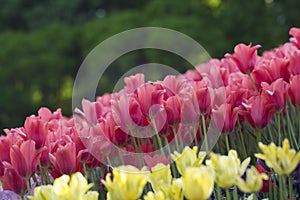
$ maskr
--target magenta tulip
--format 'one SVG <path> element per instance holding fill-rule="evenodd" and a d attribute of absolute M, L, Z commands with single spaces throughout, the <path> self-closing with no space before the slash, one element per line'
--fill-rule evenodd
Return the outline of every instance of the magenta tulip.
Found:
<path fill-rule="evenodd" d="M 226 54 L 225 57 L 230 58 L 231 58 L 235 61 L 237 66 L 242 73 L 247 74 L 251 72 L 254 68 L 256 63 L 257 55 L 257 49 L 261 47 L 262 46 L 258 45 L 251 47 L 251 42 L 248 46 L 244 44 L 238 44 L 234 49 L 234 55 Z"/>

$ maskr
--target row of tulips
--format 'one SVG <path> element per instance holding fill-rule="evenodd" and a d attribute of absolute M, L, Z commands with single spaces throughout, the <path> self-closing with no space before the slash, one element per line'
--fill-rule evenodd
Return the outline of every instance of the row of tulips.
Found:
<path fill-rule="evenodd" d="M 291 28 L 290 33 L 292 37 L 290 41 L 281 46 L 258 56 L 257 51 L 261 46 L 238 44 L 234 49 L 234 54 L 226 54 L 223 59 L 212 59 L 208 63 L 202 64 L 180 76 L 167 76 L 163 81 L 145 82 L 143 73 L 124 78 L 125 86 L 121 91 L 111 94 L 106 94 L 97 98 L 95 102 L 87 100 L 82 100 L 82 109 L 76 109 L 73 116 L 69 118 L 63 116 L 60 109 L 53 112 L 46 108 L 41 108 L 36 115 L 27 117 L 23 127 L 3 130 L 6 135 L 0 137 L 0 178 L 3 189 L 13 191 L 21 196 L 30 193 L 36 185 L 52 183 L 54 179 L 66 174 L 70 175 L 76 172 L 81 172 L 94 183 L 94 189 L 102 189 L 103 185 L 100 180 L 111 170 L 106 166 L 132 165 L 140 168 L 145 165 L 150 169 L 160 162 L 168 164 L 170 159 L 168 155 L 175 150 L 182 151 L 185 146 L 199 146 L 203 144 L 205 150 L 211 150 L 211 143 L 209 137 L 221 131 L 221 136 L 214 148 L 214 152 L 229 153 L 232 148 L 238 151 L 242 158 L 252 157 L 258 149 L 257 143 L 261 141 L 267 143 L 273 141 L 279 146 L 285 137 L 289 139 L 291 147 L 298 150 L 300 142 L 300 94 L 298 86 L 300 82 L 300 28 Z M 170 165 L 174 174 L 176 170 L 175 165 Z"/>
<path fill-rule="evenodd" d="M 175 161 L 179 176 L 172 175 L 170 165 L 159 163 L 149 170 L 147 168 L 139 169 L 130 165 L 124 165 L 113 169 L 112 174 L 107 174 L 106 179 L 102 181 L 108 191 L 107 195 L 107 199 L 130 200 L 142 199 L 147 200 L 162 200 L 169 199 L 178 200 L 189 199 L 194 200 L 217 199 L 223 199 L 223 195 L 227 199 L 257 199 L 261 197 L 258 192 L 265 188 L 274 190 L 262 195 L 271 199 L 295 199 L 297 194 L 295 187 L 289 181 L 295 178 L 291 174 L 296 168 L 300 160 L 300 153 L 290 148 L 289 142 L 286 138 L 283 142 L 282 147 L 277 147 L 273 142 L 269 145 L 259 144 L 262 153 L 254 155 L 265 162 L 270 171 L 267 173 L 261 172 L 259 164 L 255 167 L 250 165 L 250 156 L 241 162 L 235 150 L 230 150 L 228 155 L 223 155 L 212 153 L 206 156 L 206 152 L 198 152 L 198 146 L 192 148 L 186 147 L 181 154 L 176 152 L 170 156 Z M 93 200 L 98 199 L 98 192 L 88 191 L 91 186 L 81 174 L 78 172 L 71 177 L 64 175 L 54 181 L 53 185 L 42 186 L 34 188 L 34 196 L 30 196 L 29 199 L 34 200 L 67 200 L 71 199 L 76 200 Z"/>

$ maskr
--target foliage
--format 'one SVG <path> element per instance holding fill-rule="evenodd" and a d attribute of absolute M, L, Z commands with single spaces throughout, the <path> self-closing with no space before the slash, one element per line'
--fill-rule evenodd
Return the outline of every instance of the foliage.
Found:
<path fill-rule="evenodd" d="M 164 1 L 157 0 L 127 1 L 116 0 L 112 1 L 78 0 L 73 1 L 61 0 L 45 0 L 41 1 L 33 0 L 26 1 L 18 0 L 2 0 L 0 10 L 0 66 L 1 100 L 0 129 L 20 125 L 24 120 L 23 116 L 33 113 L 41 106 L 47 106 L 53 109 L 57 107 L 63 107 L 66 115 L 71 115 L 71 95 L 73 81 L 80 65 L 84 58 L 94 47 L 107 38 L 122 31 L 143 26 L 158 26 L 174 29 L 188 35 L 197 41 L 214 57 L 221 57 L 230 50 L 233 45 L 239 42 L 261 44 L 263 50 L 272 48 L 285 41 L 287 30 L 292 26 L 298 26 L 299 13 L 298 9 L 300 2 L 296 0 L 282 1 L 251 1 L 243 2 L 236 0 L 205 0 L 197 1 L 193 0 L 181 1 L 168 0 Z M 170 53 L 154 50 L 145 50 L 131 53 L 123 56 L 113 63 L 100 81 L 99 94 L 111 91 L 114 84 L 111 80 L 116 80 L 131 67 L 150 62 L 156 62 L 168 65 L 182 72 L 191 67 L 185 61 Z"/>

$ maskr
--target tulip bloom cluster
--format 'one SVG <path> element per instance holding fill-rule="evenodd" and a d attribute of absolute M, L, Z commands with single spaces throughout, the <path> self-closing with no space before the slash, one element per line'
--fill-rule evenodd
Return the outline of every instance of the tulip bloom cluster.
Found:
<path fill-rule="evenodd" d="M 211 194 L 210 184 L 216 183 L 218 187 L 225 189 L 228 194 L 232 186 L 238 186 L 243 192 L 258 191 L 262 182 L 262 190 L 268 191 L 272 186 L 276 187 L 276 177 L 266 181 L 264 175 L 258 177 L 258 172 L 253 168 L 246 170 L 249 159 L 241 163 L 237 156 L 236 150 L 244 158 L 251 156 L 260 148 L 264 154 L 256 154 L 262 163 L 257 166 L 257 171 L 280 176 L 280 186 L 285 186 L 284 175 L 296 174 L 288 177 L 289 186 L 298 181 L 299 173 L 292 172 L 299 163 L 298 154 L 294 159 L 295 151 L 288 151 L 289 148 L 299 149 L 300 127 L 300 94 L 298 86 L 300 82 L 300 28 L 290 28 L 291 40 L 281 46 L 259 56 L 257 52 L 261 45 L 239 44 L 234 48 L 234 54 L 226 54 L 223 59 L 213 59 L 179 76 L 167 76 L 162 81 L 146 82 L 143 73 L 124 78 L 125 87 L 118 92 L 98 97 L 94 102 L 83 99 L 81 109 L 76 109 L 74 115 L 69 118 L 63 116 L 60 109 L 53 112 L 46 108 L 41 108 L 36 115 L 27 117 L 23 127 L 4 130 L 6 136 L 0 136 L 0 179 L 3 189 L 12 191 L 21 196 L 32 194 L 32 190 L 35 186 L 52 183 L 53 178 L 80 172 L 93 181 L 96 187 L 107 187 L 109 199 L 118 199 L 121 194 L 114 194 L 112 188 L 124 189 L 123 182 L 117 182 L 108 175 L 105 181 L 99 182 L 109 171 L 106 165 L 131 165 L 139 168 L 145 165 L 155 173 L 160 174 L 156 169 L 158 163 L 169 164 L 170 158 L 165 154 L 183 150 L 182 154 L 176 152 L 170 157 L 176 162 L 176 168 L 171 166 L 173 174 L 177 172 L 183 176 L 180 180 L 163 180 L 169 193 L 180 199 L 183 195 L 187 198 L 194 199 L 193 192 L 181 191 L 183 182 L 193 181 L 185 185 L 198 185 L 197 179 L 189 178 L 191 174 L 196 174 L 208 183 L 205 189 L 199 189 L 205 198 Z M 206 155 L 202 152 L 197 155 L 197 149 L 190 150 L 182 149 L 186 146 L 204 146 L 209 151 L 208 130 L 213 130 L 223 133 L 213 151 L 228 155 L 224 157 L 219 154 L 211 154 L 204 167 L 200 167 Z M 154 191 L 147 194 L 147 199 L 155 198 L 159 199 L 170 195 L 151 182 L 159 181 L 155 177 L 146 180 L 136 176 L 132 187 L 142 187 L 150 180 Z M 282 149 L 276 149 L 276 145 L 282 144 L 283 138 L 288 138 L 289 144 L 285 141 Z M 132 192 L 131 186 L 128 191 L 133 199 L 141 193 Z M 123 180 L 123 174 L 115 171 L 112 175 Z M 269 148 L 258 142 L 269 143 L 274 142 Z M 204 177 L 204 173 L 211 174 L 212 180 Z M 230 164 L 232 171 L 225 172 Z M 217 166 L 220 162 L 224 163 L 224 167 Z M 294 195 L 291 188 L 289 195 Z M 185 172 L 190 167 L 189 171 Z"/>
<path fill-rule="evenodd" d="M 198 152 L 198 147 L 194 146 L 193 148 L 185 147 L 182 153 L 174 152 L 171 158 L 175 161 L 180 177 L 172 176 L 170 165 L 159 163 L 149 170 L 145 166 L 142 170 L 130 165 L 123 165 L 113 169 L 112 174 L 108 173 L 105 180 L 101 180 L 107 189 L 107 200 L 138 200 L 142 195 L 144 200 L 163 200 L 167 199 L 182 200 L 185 198 L 193 200 L 222 199 L 222 190 L 226 192 L 225 197 L 230 200 L 232 195 L 234 199 L 247 198 L 257 199 L 258 192 L 263 190 L 264 181 L 271 181 L 269 176 L 265 173 L 260 172 L 256 167 L 249 165 L 250 161 L 250 157 L 241 162 L 235 150 L 230 150 L 228 155 L 223 155 L 212 153 L 208 155 L 204 152 Z M 71 177 L 64 175 L 54 180 L 53 186 L 51 185 L 36 187 L 34 191 L 34 195 L 28 198 L 34 200 L 59 199 L 64 199 L 93 200 L 98 198 L 98 192 L 86 191 L 91 187 L 80 173 L 78 172 Z M 297 153 L 289 147 L 289 142 L 286 138 L 283 143 L 282 147 L 278 147 L 273 144 L 267 145 L 259 144 L 262 153 L 255 156 L 266 161 L 267 166 L 280 176 L 284 168 L 285 175 L 289 175 L 296 167 L 300 160 L 300 152 Z M 269 193 L 268 196 L 272 200 L 276 195 L 280 195 L 280 199 L 284 199 L 288 197 L 288 191 L 291 199 L 295 197 L 293 189 L 280 184 L 278 190 L 273 191 L 274 194 Z M 152 189 L 145 187 L 148 181 Z"/>

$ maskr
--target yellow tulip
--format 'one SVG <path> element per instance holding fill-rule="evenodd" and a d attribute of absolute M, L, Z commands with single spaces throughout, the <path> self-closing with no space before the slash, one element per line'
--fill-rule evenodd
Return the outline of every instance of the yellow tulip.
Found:
<path fill-rule="evenodd" d="M 106 181 L 102 180 L 103 185 L 104 184 L 108 191 L 107 196 L 108 199 L 113 200 L 135 200 L 139 198 L 140 197 L 147 182 L 147 176 L 149 172 L 143 171 L 145 170 L 140 170 L 132 166 L 126 165 L 128 166 L 122 166 L 113 169 L 113 181 L 112 181 L 109 173 L 106 177 Z"/>
<path fill-rule="evenodd" d="M 242 176 L 247 168 L 250 162 L 250 156 L 241 163 L 240 159 L 239 159 L 236 151 L 234 150 L 230 150 L 227 156 L 211 153 L 210 154 L 210 160 L 206 160 L 206 165 L 212 167 L 216 173 L 216 181 L 220 187 L 225 188 L 229 188 L 236 184 L 236 182 L 237 178 Z"/>
<path fill-rule="evenodd" d="M 160 163 L 151 169 L 151 174 L 149 174 L 149 181 L 154 191 L 157 192 L 163 189 L 166 189 L 166 187 L 170 186 L 172 181 L 172 177 L 170 167 L 168 164 L 167 166 L 161 163 Z"/>
<path fill-rule="evenodd" d="M 70 177 L 67 175 L 63 175 L 60 177 L 55 179 L 53 185 L 53 190 L 56 196 L 59 196 L 64 199 L 70 196 L 71 194 L 70 188 L 68 184 L 70 180 Z"/>
<path fill-rule="evenodd" d="M 57 199 L 56 196 L 53 191 L 52 185 L 46 185 L 44 186 L 36 187 L 34 190 L 34 196 L 28 196 L 29 200 L 53 200 Z"/>
<path fill-rule="evenodd" d="M 169 165 L 165 165 L 160 163 L 151 169 L 152 172 L 149 176 L 149 181 L 154 191 L 154 193 L 149 193 L 147 197 L 150 200 L 153 196 L 159 199 L 163 197 L 164 199 L 181 200 L 183 199 L 182 188 L 182 183 L 181 179 L 174 179 L 172 180 L 171 170 Z"/>
<path fill-rule="evenodd" d="M 83 200 L 98 200 L 99 193 L 95 191 L 89 191 L 83 196 Z"/>
<path fill-rule="evenodd" d="M 214 171 L 210 168 L 206 166 L 203 165 L 199 167 L 191 167 L 187 168 L 182 178 L 183 182 L 183 189 L 184 195 L 187 199 L 194 200 L 203 200 L 207 199 L 211 196 L 214 186 L 214 182 L 215 176 Z"/>
<path fill-rule="evenodd" d="M 181 178 L 176 178 L 178 179 L 173 179 L 172 183 L 171 188 L 169 191 L 168 197 L 169 196 L 170 198 L 168 199 L 177 200 L 183 200 L 183 182 Z"/>
<path fill-rule="evenodd" d="M 155 193 L 154 193 L 151 191 L 150 191 L 145 195 L 144 195 L 143 199 L 146 200 L 165 200 L 165 198 L 163 192 L 159 191 Z"/>
<path fill-rule="evenodd" d="M 88 184 L 87 180 L 84 177 L 81 173 L 78 172 L 74 174 L 71 177 L 67 175 L 63 175 L 60 177 L 55 179 L 52 187 L 52 185 L 51 185 L 36 187 L 34 191 L 34 196 L 27 197 L 31 200 L 97 200 L 98 198 L 98 192 L 92 191 L 88 191 L 92 184 Z"/>
<path fill-rule="evenodd" d="M 263 185 L 263 180 L 268 180 L 268 176 L 267 175 L 263 173 L 259 173 L 256 168 L 252 166 L 251 168 L 246 171 L 246 180 L 243 180 L 243 179 L 239 177 L 237 181 L 237 185 L 242 192 L 249 193 L 256 192 L 260 191 Z"/>
<path fill-rule="evenodd" d="M 197 154 L 198 148 L 199 147 L 195 146 L 191 149 L 190 147 L 185 147 L 182 152 L 181 154 L 176 151 L 175 150 L 174 154 L 171 154 L 171 158 L 175 161 L 178 171 L 182 176 L 184 172 L 184 170 L 188 167 L 195 167 L 200 166 L 205 158 L 206 154 L 206 152 L 199 152 L 198 157 Z"/>
<path fill-rule="evenodd" d="M 265 145 L 261 143 L 259 143 L 259 147 L 262 152 L 262 154 L 257 153 L 255 156 L 260 159 L 265 160 L 267 166 L 274 169 L 274 171 L 280 175 L 284 175 L 285 174 L 287 175 L 294 171 L 298 164 L 300 160 L 300 152 L 296 153 L 295 149 L 290 149 L 290 144 L 288 140 L 289 139 L 285 139 L 282 144 L 282 147 L 277 147 L 273 142 L 269 145 Z"/>

